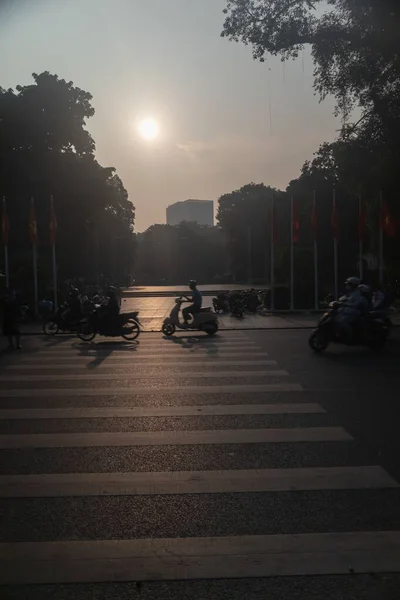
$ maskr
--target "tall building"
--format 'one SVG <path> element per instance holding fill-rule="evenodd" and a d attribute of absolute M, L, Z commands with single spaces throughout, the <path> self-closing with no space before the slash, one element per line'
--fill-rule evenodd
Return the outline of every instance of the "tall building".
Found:
<path fill-rule="evenodd" d="M 183 221 L 190 222 L 196 222 L 200 225 L 206 225 L 212 227 L 214 224 L 214 204 L 212 200 L 196 200 L 188 199 L 188 200 L 177 202 L 167 207 L 166 212 L 166 220 L 168 225 L 177 225 Z"/>

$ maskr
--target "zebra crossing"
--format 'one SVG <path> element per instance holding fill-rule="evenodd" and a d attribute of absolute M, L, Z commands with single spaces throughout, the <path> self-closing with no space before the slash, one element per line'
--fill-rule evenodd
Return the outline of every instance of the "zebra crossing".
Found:
<path fill-rule="evenodd" d="M 41 341 L 37 350 L 8 361 L 0 372 L 0 516 L 0 586 L 86 584 L 114 582 L 199 580 L 331 575 L 340 576 L 352 573 L 391 573 L 400 571 L 400 531 L 392 531 L 373 514 L 377 502 L 390 506 L 400 486 L 379 464 L 371 464 L 358 453 L 356 441 L 320 404 L 317 395 L 302 385 L 244 333 L 233 332 L 211 338 L 187 337 L 164 339 L 149 334 L 133 344 L 99 343 L 87 345 L 70 338 Z"/>

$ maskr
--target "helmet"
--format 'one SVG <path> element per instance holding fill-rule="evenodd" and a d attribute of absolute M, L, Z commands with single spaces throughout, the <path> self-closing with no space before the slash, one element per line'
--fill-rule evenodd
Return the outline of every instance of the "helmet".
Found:
<path fill-rule="evenodd" d="M 109 286 L 107 289 L 107 293 L 110 297 L 111 296 L 115 295 L 117 290 L 116 289 L 114 286 Z"/>
<path fill-rule="evenodd" d="M 194 289 L 197 287 L 197 283 L 196 280 L 190 280 L 189 283 L 189 288 L 193 290 Z"/>
<path fill-rule="evenodd" d="M 350 277 L 346 279 L 345 284 L 345 285 L 349 285 L 353 287 L 357 287 L 361 284 L 361 280 L 359 278 L 355 277 Z"/>

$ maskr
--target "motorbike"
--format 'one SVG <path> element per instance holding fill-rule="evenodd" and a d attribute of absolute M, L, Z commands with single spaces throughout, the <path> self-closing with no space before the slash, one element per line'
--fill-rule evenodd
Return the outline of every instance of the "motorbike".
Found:
<path fill-rule="evenodd" d="M 316 328 L 311 335 L 309 339 L 309 345 L 315 352 L 320 353 L 327 349 L 330 343 L 339 343 L 351 346 L 363 345 L 369 347 L 375 351 L 381 351 L 384 347 L 389 333 L 387 324 L 378 312 L 371 311 L 366 317 L 360 319 L 353 327 L 353 334 L 351 340 L 344 339 L 341 333 L 336 326 L 335 318 L 341 305 L 341 302 L 331 302 L 328 309 L 322 316 Z"/>
<path fill-rule="evenodd" d="M 232 316 L 234 316 L 238 318 L 243 318 L 245 310 L 245 307 L 243 299 L 239 297 L 234 300 L 232 304 L 231 311 Z"/>
<path fill-rule="evenodd" d="M 132 341 L 136 339 L 140 333 L 141 327 L 137 312 L 120 313 L 111 318 L 104 315 L 104 306 L 99 306 L 89 315 L 80 321 L 77 334 L 80 339 L 87 342 L 92 341 L 97 334 L 107 337 L 121 337 L 128 341 Z"/>
<path fill-rule="evenodd" d="M 179 314 L 182 303 L 187 302 L 192 302 L 185 296 L 181 296 L 175 299 L 175 305 L 172 309 L 169 316 L 164 321 L 162 327 L 162 332 L 168 337 L 173 335 L 177 329 L 186 330 L 192 330 L 203 331 L 209 335 L 214 335 L 218 330 L 218 319 L 216 315 L 210 307 L 204 308 L 193 315 L 193 320 L 187 324 L 184 323 L 179 320 Z"/>
<path fill-rule="evenodd" d="M 221 312 L 221 311 L 225 313 L 230 311 L 229 310 L 228 293 L 224 292 L 223 293 L 219 293 L 216 297 L 212 298 L 213 307 L 215 312 L 217 313 Z"/>
<path fill-rule="evenodd" d="M 82 317 L 82 312 L 72 311 L 67 303 L 60 306 L 54 315 L 43 322 L 43 331 L 46 335 L 51 336 L 55 335 L 60 331 L 74 333 L 78 331 L 80 321 Z"/>

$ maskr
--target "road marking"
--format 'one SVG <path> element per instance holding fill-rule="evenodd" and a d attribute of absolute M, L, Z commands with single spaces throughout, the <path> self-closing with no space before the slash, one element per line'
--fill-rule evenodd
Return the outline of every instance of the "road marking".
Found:
<path fill-rule="evenodd" d="M 56 353 L 52 356 L 40 357 L 36 354 L 28 357 L 21 357 L 19 364 L 34 363 L 38 363 L 42 364 L 44 360 L 48 363 L 54 362 L 58 364 L 63 364 L 67 362 L 74 362 L 86 359 L 98 359 L 104 361 L 118 361 L 122 362 L 141 361 L 145 361 L 153 364 L 152 360 L 159 361 L 164 358 L 164 365 L 172 358 L 177 363 L 185 361 L 194 362 L 207 359 L 209 361 L 222 358 L 223 359 L 248 359 L 252 358 L 261 359 L 269 356 L 264 351 L 257 351 L 242 353 L 244 352 L 228 352 L 216 353 L 212 352 L 206 353 L 193 352 L 187 353 L 176 353 L 171 356 L 164 353 L 144 353 L 140 351 L 121 352 L 110 354 L 102 354 L 88 353 L 71 355 L 71 352 L 66 355 L 61 357 Z"/>
<path fill-rule="evenodd" d="M 182 445 L 235 444 L 266 443 L 286 443 L 307 442 L 350 441 L 354 439 L 341 427 L 307 427 L 302 428 L 264 429 L 210 430 L 191 430 L 130 432 L 75 433 L 65 433 L 0 435 L 0 449 L 23 448 L 46 448 L 103 447 Z"/>
<path fill-rule="evenodd" d="M 260 345 L 259 343 L 250 339 L 246 338 L 215 339 L 211 338 L 195 338 L 191 339 L 185 338 L 178 338 L 166 340 L 164 339 L 153 341 L 139 339 L 130 341 L 118 340 L 114 342 L 107 342 L 105 338 L 89 342 L 80 341 L 77 337 L 72 340 L 65 342 L 45 344 L 38 348 L 40 352 L 50 352 L 54 349 L 61 351 L 76 347 L 83 348 L 88 347 L 94 349 L 107 349 L 124 350 L 125 346 L 131 347 L 132 346 L 152 349 L 157 348 L 170 349 L 194 347 L 212 348 L 213 347 L 241 347 L 248 346 L 252 347 Z"/>
<path fill-rule="evenodd" d="M 154 417 L 191 416 L 246 415 L 304 414 L 323 414 L 327 412 L 319 405 L 314 403 L 285 404 L 254 404 L 178 406 L 162 406 L 148 407 L 142 406 L 130 408 L 119 407 L 79 408 L 13 409 L 0 410 L 0 420 L 27 419 L 78 419 L 109 418 L 131 418 Z"/>
<path fill-rule="evenodd" d="M 281 383 L 238 385 L 210 385 L 199 386 L 193 385 L 183 386 L 155 387 L 157 388 L 128 386 L 122 387 L 82 388 L 71 388 L 15 389 L 0 389 L 0 397 L 14 398 L 37 397 L 73 397 L 94 396 L 115 396 L 122 395 L 126 396 L 172 394 L 176 396 L 180 394 L 186 395 L 190 393 L 195 394 L 225 393 L 234 394 L 245 394 L 277 392 L 299 392 L 303 391 L 303 387 L 297 383 L 293 383 L 279 382 Z"/>
<path fill-rule="evenodd" d="M 4 543 L 0 545 L 0 558 L 2 563 L 0 585 L 76 583 L 131 581 L 208 579 L 291 576 L 348 575 L 350 570 L 355 573 L 391 573 L 400 571 L 400 531 L 359 532 L 218 537 L 122 540 Z"/>
<path fill-rule="evenodd" d="M 86 369 L 91 366 L 91 361 L 78 361 L 76 358 L 73 363 L 67 364 L 43 364 L 43 361 L 37 364 L 23 363 L 5 366 L 4 370 L 49 370 Z M 219 360 L 212 365 L 212 358 L 207 361 L 196 361 L 191 368 L 195 367 L 200 368 L 220 367 L 233 366 L 237 367 L 244 366 L 278 366 L 277 362 L 273 360 Z M 140 365 L 141 368 L 148 368 L 149 364 L 153 368 L 171 368 L 180 369 L 179 362 L 170 363 L 170 361 L 158 362 L 150 362 L 147 360 L 145 365 Z M 119 364 L 108 364 L 111 358 L 107 358 L 95 367 L 97 368 L 118 368 Z M 131 360 L 127 361 L 123 359 L 126 362 L 120 366 L 136 367 L 135 363 Z M 122 359 L 114 359 L 122 363 Z"/>
<path fill-rule="evenodd" d="M 110 495 L 115 496 L 190 494 L 241 493 L 275 492 L 317 490 L 383 489 L 400 487 L 398 483 L 379 466 L 360 466 L 356 467 L 338 467 L 252 470 L 162 472 L 114 473 L 85 473 L 14 475 L 0 477 L 0 498 L 96 496 Z"/>
<path fill-rule="evenodd" d="M 228 348 L 259 347 L 258 343 L 254 341 L 245 339 L 241 340 L 226 340 L 220 341 L 207 339 L 190 341 L 184 338 L 184 340 L 152 342 L 138 340 L 109 343 L 105 341 L 83 342 L 77 340 L 70 343 L 56 343 L 42 346 L 37 349 L 42 353 L 50 353 L 54 350 L 60 352 L 67 351 L 72 348 L 77 348 L 81 349 L 86 348 L 94 350 L 106 350 L 122 351 L 132 348 L 163 349 L 167 350 L 195 348 Z"/>
<path fill-rule="evenodd" d="M 18 382 L 22 383 L 26 382 L 47 381 L 90 381 L 101 380 L 105 381 L 114 380 L 127 380 L 131 379 L 135 381 L 151 379 L 160 379 L 160 373 L 144 373 L 140 374 L 131 371 L 122 373 L 95 373 L 89 372 L 82 374 L 32 374 L 8 375 L 0 376 L 0 382 Z M 251 371 L 219 371 L 197 372 L 190 371 L 176 375 L 177 374 L 165 372 L 164 379 L 168 379 L 215 378 L 258 377 L 285 377 L 290 375 L 286 370 L 253 370 Z"/>

